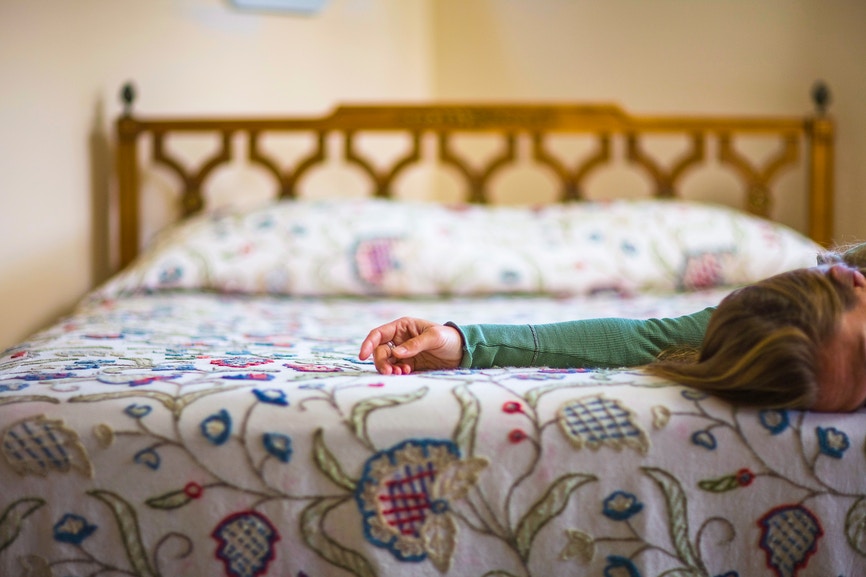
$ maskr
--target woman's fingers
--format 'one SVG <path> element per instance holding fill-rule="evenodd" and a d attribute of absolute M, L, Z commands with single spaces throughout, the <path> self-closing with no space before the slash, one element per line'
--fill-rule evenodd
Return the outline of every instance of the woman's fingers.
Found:
<path fill-rule="evenodd" d="M 387 375 L 406 375 L 418 370 L 458 367 L 462 356 L 462 340 L 458 331 L 454 328 L 420 319 L 404 317 L 373 329 L 362 342 L 359 352 L 359 359 L 364 360 L 372 356 L 375 367 L 381 373 Z"/>

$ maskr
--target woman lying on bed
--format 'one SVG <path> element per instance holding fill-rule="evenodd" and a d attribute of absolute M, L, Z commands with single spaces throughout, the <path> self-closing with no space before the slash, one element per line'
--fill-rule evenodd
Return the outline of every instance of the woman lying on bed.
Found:
<path fill-rule="evenodd" d="M 866 243 L 839 255 L 818 258 L 827 264 L 780 274 L 732 292 L 717 306 L 686 316 L 669 319 L 591 319 L 540 325 L 443 325 L 419 319 L 402 318 L 372 330 L 361 345 L 359 356 L 363 361 L 371 356 L 381 374 L 406 374 L 422 370 L 508 366 L 590 367 L 645 366 L 645 371 L 707 392 L 736 403 L 762 407 L 806 409 L 834 412 L 854 411 L 866 403 L 866 278 L 860 271 L 866 252 Z"/>

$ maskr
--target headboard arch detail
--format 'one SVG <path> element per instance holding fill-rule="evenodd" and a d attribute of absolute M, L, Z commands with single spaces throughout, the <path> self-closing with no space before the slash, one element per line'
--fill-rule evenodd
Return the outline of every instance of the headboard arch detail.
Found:
<path fill-rule="evenodd" d="M 247 161 L 264 169 L 278 182 L 278 196 L 285 198 L 299 197 L 302 180 L 312 169 L 330 160 L 325 140 L 335 134 L 343 139 L 343 161 L 360 169 L 371 182 L 374 196 L 387 197 L 393 195 L 393 183 L 403 172 L 422 161 L 421 140 L 426 134 L 435 137 L 438 161 L 454 169 L 465 182 L 467 202 L 489 203 L 491 182 L 497 173 L 514 162 L 516 138 L 529 138 L 532 159 L 557 176 L 560 201 L 584 200 L 585 183 L 591 175 L 611 162 L 613 141 L 624 142 L 626 160 L 649 176 L 655 198 L 677 198 L 683 176 L 709 159 L 708 144 L 715 144 L 715 161 L 735 172 L 745 191 L 745 210 L 764 217 L 770 216 L 775 199 L 771 190 L 783 170 L 799 163 L 804 146 L 807 150 L 808 235 L 825 246 L 832 243 L 834 123 L 825 113 L 830 94 L 820 84 L 812 91 L 817 113 L 803 117 L 667 116 L 634 116 L 611 104 L 396 104 L 339 106 L 329 114 L 317 117 L 233 118 L 143 118 L 132 113 L 135 91 L 130 84 L 123 88 L 124 113 L 117 121 L 117 164 L 120 213 L 120 260 L 123 267 L 136 256 L 139 246 L 140 173 L 137 149 L 143 135 L 150 135 L 153 162 L 164 166 L 180 178 L 183 213 L 189 215 L 204 209 L 203 185 L 215 169 L 234 159 L 233 139 L 237 134 L 247 138 Z M 196 168 L 188 167 L 164 147 L 167 137 L 185 133 L 217 134 L 221 145 Z M 399 133 L 409 137 L 409 150 L 381 169 L 356 146 L 358 136 L 375 133 Z M 308 134 L 314 142 L 313 150 L 286 168 L 261 147 L 261 138 L 268 134 Z M 501 152 L 479 167 L 469 162 L 453 145 L 455 138 L 467 134 L 495 135 L 502 143 Z M 660 135 L 682 136 L 689 144 L 685 152 L 666 165 L 645 151 L 644 139 Z M 773 138 L 779 142 L 779 152 L 758 164 L 736 149 L 735 138 L 752 135 Z M 594 149 L 576 158 L 563 159 L 549 151 L 548 140 L 555 135 L 580 135 L 594 142 Z"/>

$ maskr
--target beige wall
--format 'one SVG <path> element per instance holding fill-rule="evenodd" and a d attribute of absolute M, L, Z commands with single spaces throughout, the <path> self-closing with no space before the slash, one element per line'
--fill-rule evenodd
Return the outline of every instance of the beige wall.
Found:
<path fill-rule="evenodd" d="M 0 351 L 67 312 L 107 271 L 99 246 L 105 239 L 110 153 L 107 137 L 111 121 L 119 112 L 118 89 L 126 79 L 134 79 L 140 90 L 139 108 L 150 113 L 271 113 L 291 111 L 323 111 L 339 100 L 419 99 L 429 95 L 430 35 L 428 0 L 330 0 L 325 11 L 314 17 L 237 13 L 223 0 L 0 0 L 0 249 Z"/>
<path fill-rule="evenodd" d="M 706 113 L 802 115 L 812 110 L 809 93 L 816 79 L 827 81 L 833 92 L 832 114 L 838 122 L 836 237 L 840 243 L 866 239 L 863 207 L 866 200 L 866 110 L 862 103 L 866 90 L 866 2 L 860 0 L 438 0 L 432 3 L 435 26 L 433 84 L 436 97 L 455 100 L 489 99 L 516 100 L 574 100 L 618 103 L 633 113 Z M 805 201 L 794 207 L 777 207 L 782 221 L 800 228 L 805 222 Z M 791 174 L 785 185 L 800 184 Z"/>
<path fill-rule="evenodd" d="M 866 60 L 866 3 L 859 0 L 469 0 L 330 0 L 322 14 L 310 17 L 237 13 L 223 0 L 0 0 L 0 329 L 0 349 L 20 340 L 64 313 L 108 272 L 101 248 L 107 236 L 104 211 L 109 199 L 110 120 L 118 114 L 117 87 L 133 78 L 141 90 L 138 108 L 149 113 L 271 113 L 323 111 L 339 100 L 464 99 L 530 99 L 616 101 L 636 112 L 801 113 L 809 109 L 807 92 L 814 79 L 825 78 L 836 92 L 832 111 L 839 121 L 837 230 L 842 241 L 866 237 L 857 209 L 866 198 L 866 161 L 866 109 L 859 105 L 866 86 L 862 65 Z"/>

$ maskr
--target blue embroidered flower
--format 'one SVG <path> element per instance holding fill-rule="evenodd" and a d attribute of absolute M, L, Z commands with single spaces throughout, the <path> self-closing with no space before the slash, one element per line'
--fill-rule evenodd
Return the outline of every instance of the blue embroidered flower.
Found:
<path fill-rule="evenodd" d="M 25 383 L 18 383 L 12 382 L 14 383 L 4 384 L 0 385 L 0 392 L 6 392 L 22 390 L 29 387 L 29 384 Z"/>
<path fill-rule="evenodd" d="M 619 556 L 613 555 L 607 557 L 607 563 L 604 570 L 604 577 L 641 577 L 640 573 L 636 567 L 630 559 Z"/>
<path fill-rule="evenodd" d="M 715 450 L 717 446 L 717 441 L 713 434 L 708 430 L 703 430 L 695 432 L 691 437 L 692 444 L 700 446 L 708 450 Z"/>
<path fill-rule="evenodd" d="M 224 408 L 220 412 L 210 416 L 203 420 L 200 427 L 203 435 L 213 444 L 218 446 L 224 444 L 230 437 L 232 426 L 231 416 Z"/>
<path fill-rule="evenodd" d="M 262 438 L 262 442 L 265 449 L 268 453 L 284 463 L 288 463 L 291 459 L 293 450 L 291 438 L 286 435 L 278 433 L 265 433 Z"/>
<path fill-rule="evenodd" d="M 644 505 L 639 502 L 635 495 L 621 491 L 615 491 L 604 500 L 602 513 L 611 520 L 618 521 L 625 521 L 641 511 Z"/>
<path fill-rule="evenodd" d="M 105 365 L 114 364 L 115 360 L 79 360 L 65 367 L 65 370 L 89 370 L 98 369 Z"/>
<path fill-rule="evenodd" d="M 281 406 L 288 406 L 289 402 L 285 391 L 281 389 L 253 389 L 253 393 L 260 402 Z"/>
<path fill-rule="evenodd" d="M 56 541 L 75 545 L 79 545 L 97 530 L 97 526 L 89 523 L 84 517 L 77 515 L 67 513 L 53 526 L 53 536 Z"/>
<path fill-rule="evenodd" d="M 154 366 L 151 370 L 156 371 L 192 371 L 196 369 L 195 364 L 191 363 L 183 363 L 179 364 L 171 363 L 161 363 Z"/>
<path fill-rule="evenodd" d="M 503 284 L 508 285 L 512 285 L 518 283 L 520 280 L 520 274 L 513 270 L 503 270 L 500 274 L 500 279 Z"/>
<path fill-rule="evenodd" d="M 41 381 L 56 380 L 74 377 L 75 373 L 65 372 L 59 373 L 34 373 L 15 377 L 27 381 Z"/>
<path fill-rule="evenodd" d="M 174 267 L 167 267 L 160 271 L 158 276 L 159 280 L 159 284 L 164 285 L 174 284 L 180 281 L 183 276 L 183 269 L 179 265 Z"/>
<path fill-rule="evenodd" d="M 694 401 L 699 401 L 708 398 L 708 394 L 694 389 L 686 389 L 681 392 L 681 396 L 687 400 Z"/>
<path fill-rule="evenodd" d="M 621 250 L 624 254 L 629 255 L 633 255 L 637 253 L 637 249 L 634 244 L 629 241 L 623 241 L 621 244 Z"/>
<path fill-rule="evenodd" d="M 841 459 L 846 451 L 849 447 L 849 440 L 847 436 L 844 432 L 840 431 L 833 427 L 824 428 L 822 427 L 817 427 L 816 432 L 821 453 L 832 458 Z"/>
<path fill-rule="evenodd" d="M 139 419 L 144 417 L 148 415 L 152 410 L 151 406 L 145 405 L 131 404 L 124 409 L 124 413 L 128 416 L 135 419 Z"/>
<path fill-rule="evenodd" d="M 784 410 L 762 410 L 759 414 L 759 418 L 762 426 L 766 429 L 773 435 L 777 435 L 785 431 L 790 426 L 788 412 Z"/>
<path fill-rule="evenodd" d="M 135 463 L 146 466 L 152 470 L 158 470 L 161 464 L 161 458 L 157 452 L 152 448 L 141 449 L 138 453 L 136 453 L 133 459 Z"/>
<path fill-rule="evenodd" d="M 356 486 L 355 497 L 362 516 L 365 536 L 372 545 L 388 549 L 398 560 L 420 562 L 429 558 L 442 573 L 448 572 L 455 543 L 447 539 L 424 539 L 425 534 L 454 534 L 456 527 L 451 511 L 454 503 L 463 498 L 476 483 L 481 472 L 487 465 L 487 461 L 479 458 L 461 459 L 457 445 L 450 440 L 411 439 L 375 454 L 366 461 L 361 478 Z"/>

